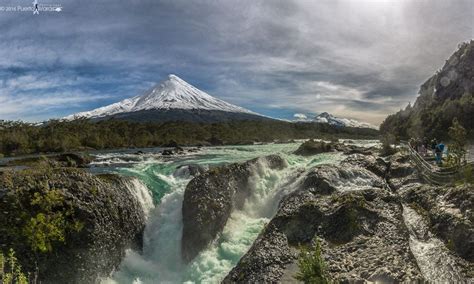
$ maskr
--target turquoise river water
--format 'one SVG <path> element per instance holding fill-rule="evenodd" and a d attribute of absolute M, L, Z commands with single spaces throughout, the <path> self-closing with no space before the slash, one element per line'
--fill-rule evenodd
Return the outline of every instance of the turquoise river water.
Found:
<path fill-rule="evenodd" d="M 116 172 L 123 175 L 136 177 L 135 186 L 145 187 L 140 192 L 145 192 L 140 198 L 148 215 L 147 223 L 144 234 L 143 252 L 129 250 L 117 271 L 110 278 L 102 279 L 102 283 L 182 283 L 186 282 L 203 283 L 216 283 L 223 279 L 250 247 L 264 226 L 276 212 L 278 204 L 283 196 L 295 189 L 298 176 L 303 170 L 318 164 L 339 163 L 344 157 L 339 153 L 326 153 L 306 158 L 292 154 L 301 143 L 291 143 L 289 144 L 276 144 L 203 148 L 198 152 L 168 157 L 160 156 L 157 150 L 151 150 L 139 155 L 128 153 L 106 153 L 98 154 L 95 164 L 99 169 Z M 263 164 L 256 165 L 251 181 L 253 195 L 246 201 L 243 210 L 234 210 L 223 231 L 217 239 L 190 263 L 186 265 L 181 261 L 180 247 L 183 224 L 181 210 L 185 187 L 192 177 L 178 177 L 174 174 L 178 166 L 196 164 L 208 167 L 243 161 L 271 154 L 280 154 L 287 162 L 289 166 L 282 170 L 271 170 Z M 373 141 L 360 142 L 365 144 Z"/>

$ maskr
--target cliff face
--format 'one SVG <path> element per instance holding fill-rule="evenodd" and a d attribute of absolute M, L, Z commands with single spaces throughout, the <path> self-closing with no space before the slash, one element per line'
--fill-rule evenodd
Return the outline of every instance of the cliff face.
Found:
<path fill-rule="evenodd" d="M 0 172 L 0 231 L 0 249 L 5 252 L 11 248 L 15 250 L 24 271 L 33 273 L 37 270 L 39 279 L 43 283 L 92 283 L 100 276 L 108 276 L 120 263 L 127 247 L 140 248 L 146 216 L 146 211 L 136 196 L 133 180 L 112 175 L 95 176 L 75 168 L 52 168 L 46 167 L 39 169 L 29 169 L 18 171 L 8 171 Z"/>
<path fill-rule="evenodd" d="M 473 95 L 474 91 L 474 40 L 467 43 L 460 44 L 458 49 L 446 62 L 442 69 L 426 81 L 421 87 L 419 92 L 419 96 L 413 106 L 409 105 L 405 109 L 387 117 L 380 127 L 381 133 L 391 133 L 400 138 L 415 137 L 436 137 L 442 139 L 447 138 L 447 129 L 451 126 L 453 118 L 457 118 L 461 124 L 468 130 L 470 137 L 474 137 L 474 99 Z"/>

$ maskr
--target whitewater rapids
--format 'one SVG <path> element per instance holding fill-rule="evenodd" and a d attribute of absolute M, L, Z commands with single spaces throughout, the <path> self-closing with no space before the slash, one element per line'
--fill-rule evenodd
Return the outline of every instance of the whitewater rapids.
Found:
<path fill-rule="evenodd" d="M 345 157 L 340 153 L 327 153 L 309 157 L 296 156 L 292 154 L 300 144 L 293 143 L 289 144 L 279 144 L 206 148 L 197 153 L 191 153 L 181 156 L 163 158 L 155 154 L 147 154 L 137 163 L 136 159 L 132 160 L 128 166 L 121 168 L 111 167 L 112 171 L 122 174 L 136 177 L 148 187 L 153 195 L 155 207 L 150 211 L 144 235 L 143 253 L 129 250 L 119 269 L 109 278 L 103 279 L 101 283 L 155 283 L 162 282 L 181 283 L 185 282 L 206 283 L 215 283 L 221 281 L 247 251 L 263 228 L 276 212 L 278 204 L 282 197 L 296 189 L 302 172 L 318 164 L 337 164 Z M 253 174 L 251 178 L 252 194 L 247 200 L 242 210 L 234 210 L 221 234 L 189 264 L 184 264 L 181 260 L 181 240 L 183 227 L 181 210 L 185 188 L 191 178 L 180 178 L 173 175 L 178 166 L 194 164 L 206 167 L 245 161 L 270 154 L 278 154 L 287 161 L 288 167 L 282 170 L 271 170 L 262 162 L 253 167 Z M 109 153 L 102 156 L 98 163 L 114 163 L 125 164 L 128 160 L 121 160 L 126 154 L 113 154 Z M 146 208 L 151 208 L 147 203 Z"/>

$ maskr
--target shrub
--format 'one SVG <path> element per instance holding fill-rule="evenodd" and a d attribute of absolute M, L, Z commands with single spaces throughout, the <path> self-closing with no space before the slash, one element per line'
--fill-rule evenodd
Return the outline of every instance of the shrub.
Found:
<path fill-rule="evenodd" d="M 18 259 L 16 258 L 14 250 L 10 248 L 8 255 L 4 256 L 0 250 L 0 282 L 3 284 L 28 284 L 28 279 L 22 271 L 21 265 L 18 263 Z"/>
<path fill-rule="evenodd" d="M 467 165 L 464 169 L 462 173 L 463 182 L 473 184 L 474 182 L 474 171 L 472 167 L 472 165 Z"/>
<path fill-rule="evenodd" d="M 323 258 L 321 254 L 321 248 L 319 240 L 317 240 L 314 246 L 310 246 L 309 248 L 303 247 L 301 250 L 298 261 L 299 272 L 294 276 L 294 278 L 305 283 L 330 283 L 326 270 L 326 266 Z"/>
<path fill-rule="evenodd" d="M 64 198 L 58 189 L 50 189 L 43 193 L 35 192 L 31 201 L 31 205 L 39 208 L 38 213 L 29 219 L 23 227 L 23 233 L 27 240 L 33 251 L 46 252 L 52 251 L 54 242 L 64 242 L 66 233 L 70 229 L 78 231 L 81 225 L 67 220 L 74 213 L 72 208 L 63 208 L 64 202 Z"/>
<path fill-rule="evenodd" d="M 466 151 L 465 147 L 467 142 L 467 132 L 465 128 L 458 122 L 457 118 L 454 118 L 452 122 L 452 126 L 450 127 L 448 132 L 452 143 L 448 146 L 449 153 L 446 164 L 450 167 L 456 167 L 461 166 L 465 159 Z"/>

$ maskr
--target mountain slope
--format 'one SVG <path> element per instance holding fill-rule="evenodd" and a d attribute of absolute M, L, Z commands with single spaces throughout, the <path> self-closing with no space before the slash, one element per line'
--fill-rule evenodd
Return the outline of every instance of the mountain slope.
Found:
<path fill-rule="evenodd" d="M 219 99 L 215 98 L 191 85 L 175 75 L 169 75 L 167 80 L 157 85 L 143 95 L 132 97 L 113 104 L 92 110 L 71 115 L 65 118 L 69 120 L 80 118 L 86 118 L 99 119 L 112 118 L 136 121 L 183 121 L 212 122 L 234 120 L 250 120 L 269 119 L 244 108 L 231 104 Z"/>
<path fill-rule="evenodd" d="M 372 125 L 368 123 L 358 121 L 353 119 L 343 118 L 336 117 L 326 112 L 323 112 L 314 118 L 313 121 L 319 123 L 326 123 L 339 127 L 347 127 L 364 128 L 368 128 L 377 129 L 377 127 Z"/>
<path fill-rule="evenodd" d="M 460 44 L 458 49 L 446 62 L 442 69 L 437 72 L 422 85 L 420 89 L 419 94 L 413 106 L 409 104 L 405 109 L 387 117 L 380 127 L 381 132 L 394 134 L 397 138 L 420 137 L 446 139 L 448 135 L 448 128 L 451 126 L 453 118 L 457 118 L 461 124 L 468 130 L 468 135 L 474 139 L 474 99 L 473 95 L 474 89 L 474 40 L 468 43 Z"/>

